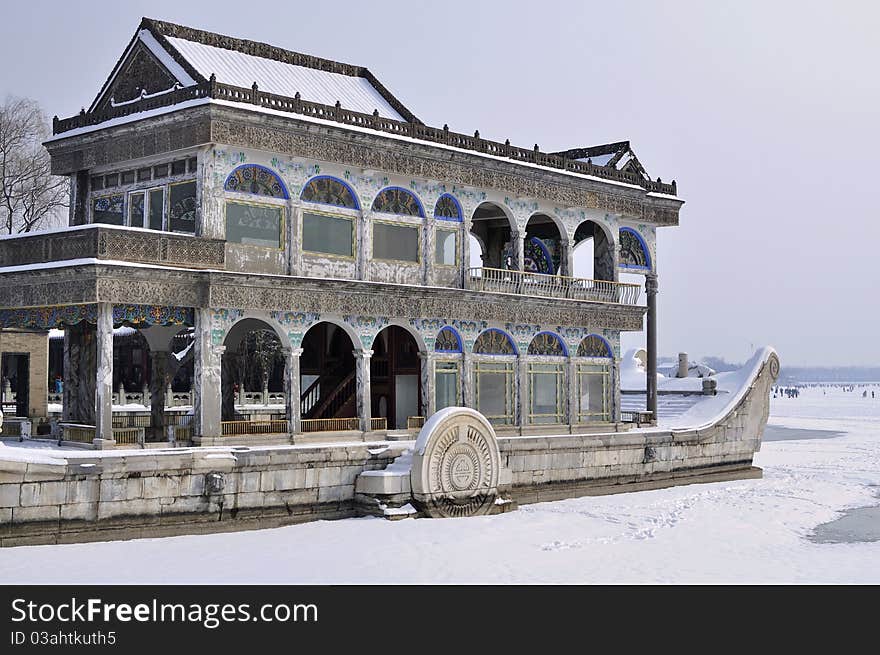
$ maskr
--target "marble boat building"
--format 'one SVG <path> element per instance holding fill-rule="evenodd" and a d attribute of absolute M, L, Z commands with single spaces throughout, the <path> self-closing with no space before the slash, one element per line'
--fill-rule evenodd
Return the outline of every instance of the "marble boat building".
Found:
<path fill-rule="evenodd" d="M 0 334 L 57 334 L 47 359 L 63 380 L 63 391 L 40 408 L 61 406 L 57 418 L 28 417 L 70 454 L 56 462 L 3 461 L 0 499 L 17 498 L 0 507 L 6 543 L 82 536 L 97 528 L 130 534 L 163 533 L 250 520 L 255 526 L 374 511 L 453 516 L 491 511 L 531 500 L 718 475 L 749 474 L 766 415 L 759 397 L 779 366 L 769 350 L 721 424 L 682 435 L 656 427 L 656 383 L 647 385 L 645 411 L 620 411 L 620 334 L 647 326 L 647 380 L 656 380 L 657 229 L 677 226 L 682 203 L 675 182 L 650 177 L 628 141 L 551 153 L 426 125 L 367 69 L 152 19 L 143 19 L 90 106 L 70 118 L 55 118 L 48 147 L 54 172 L 72 180 L 68 228 L 0 239 Z M 574 253 L 579 247 L 591 254 L 592 278 L 574 276 Z M 643 276 L 645 285 L 621 282 L 622 272 Z"/>

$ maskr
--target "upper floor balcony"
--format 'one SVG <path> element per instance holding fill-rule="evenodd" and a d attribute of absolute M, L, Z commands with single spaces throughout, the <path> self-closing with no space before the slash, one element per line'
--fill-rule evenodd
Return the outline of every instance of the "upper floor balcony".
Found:
<path fill-rule="evenodd" d="M 51 263 L 87 264 L 90 260 L 151 265 L 172 268 L 210 270 L 245 274 L 254 272 L 239 266 L 240 260 L 226 256 L 237 247 L 223 240 L 142 229 L 93 224 L 51 231 L 0 238 L 0 269 L 11 267 L 42 268 Z M 421 286 L 465 289 L 469 291 L 514 294 L 522 296 L 636 306 L 640 293 L 640 285 L 486 267 L 465 268 L 463 279 L 437 279 Z M 312 272 L 287 270 L 281 273 L 297 277 L 336 278 L 353 282 L 361 278 L 347 273 L 316 275 Z M 373 274 L 370 281 L 395 283 L 395 279 L 386 279 Z"/>

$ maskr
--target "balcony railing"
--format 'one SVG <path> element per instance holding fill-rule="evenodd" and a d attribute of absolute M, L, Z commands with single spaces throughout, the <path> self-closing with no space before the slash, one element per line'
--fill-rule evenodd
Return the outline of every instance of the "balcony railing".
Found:
<path fill-rule="evenodd" d="M 560 298 L 631 305 L 637 304 L 641 289 L 640 285 L 602 280 L 586 279 L 491 268 L 476 267 L 469 269 L 468 288 L 472 290 L 507 293 L 554 298 Z"/>
<path fill-rule="evenodd" d="M 279 434 L 288 433 L 289 430 L 287 421 L 283 420 L 251 421 L 222 421 L 221 426 L 223 436 L 261 434 Z"/>
<path fill-rule="evenodd" d="M 357 417 L 346 417 L 344 418 L 331 418 L 305 419 L 301 420 L 301 432 L 319 432 L 359 430 L 360 422 Z"/>
<path fill-rule="evenodd" d="M 86 258 L 137 262 L 194 268 L 210 268 L 223 269 L 225 265 L 225 241 L 186 235 L 93 224 L 56 231 L 0 239 L 0 267 L 23 265 Z"/>

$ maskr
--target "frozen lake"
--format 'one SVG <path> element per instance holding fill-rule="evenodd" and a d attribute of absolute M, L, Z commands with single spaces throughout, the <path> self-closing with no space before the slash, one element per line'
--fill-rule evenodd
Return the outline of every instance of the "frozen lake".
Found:
<path fill-rule="evenodd" d="M 370 518 L 314 523 L 262 531 L 106 543 L 0 549 L 0 580 L 6 583 L 696 583 L 880 583 L 878 486 L 880 482 L 880 400 L 837 389 L 805 389 L 797 399 L 778 398 L 771 401 L 770 431 L 754 463 L 764 469 L 764 479 L 698 485 L 522 506 L 518 511 L 498 516 L 462 519 L 388 521 Z"/>

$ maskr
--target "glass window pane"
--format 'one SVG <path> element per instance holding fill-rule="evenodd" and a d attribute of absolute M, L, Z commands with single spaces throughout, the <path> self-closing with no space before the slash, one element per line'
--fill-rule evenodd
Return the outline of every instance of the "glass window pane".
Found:
<path fill-rule="evenodd" d="M 446 230 L 437 230 L 436 235 L 436 263 L 440 265 L 448 265 L 452 266 L 456 264 L 457 238 L 457 233 Z"/>
<path fill-rule="evenodd" d="M 196 199 L 196 185 L 195 181 L 171 185 L 169 189 L 170 196 L 169 217 L 169 229 L 174 232 L 195 233 Z"/>
<path fill-rule="evenodd" d="M 436 406 L 436 410 L 438 411 L 447 407 L 458 406 L 458 365 L 455 363 L 437 363 L 435 372 Z"/>
<path fill-rule="evenodd" d="M 164 188 L 154 189 L 149 191 L 149 228 L 156 230 L 163 230 L 164 198 Z"/>
<path fill-rule="evenodd" d="M 139 193 L 133 193 L 129 195 L 129 225 L 133 227 L 144 227 L 145 193 L 141 192 Z"/>
<path fill-rule="evenodd" d="M 375 222 L 373 226 L 373 255 L 374 259 L 395 260 L 414 262 L 419 262 L 419 227 L 399 225 Z"/>
<path fill-rule="evenodd" d="M 137 181 L 149 181 L 151 178 L 151 168 L 142 168 L 137 171 Z"/>
<path fill-rule="evenodd" d="M 226 203 L 226 238 L 227 242 L 268 247 L 280 248 L 282 243 L 281 236 L 281 230 L 283 211 L 281 207 L 261 205 L 255 205 L 230 201 Z"/>
<path fill-rule="evenodd" d="M 132 184 L 135 180 L 135 171 L 126 171 L 121 174 L 121 182 L 123 185 Z"/>
<path fill-rule="evenodd" d="M 610 421 L 610 368 L 602 365 L 578 366 L 578 399 L 579 421 Z"/>
<path fill-rule="evenodd" d="M 123 211 L 124 205 L 124 195 L 119 195 L 107 196 L 93 199 L 93 223 L 98 223 L 120 225 L 124 225 L 124 215 Z"/>
<path fill-rule="evenodd" d="M 353 256 L 353 221 L 347 218 L 307 213 L 303 213 L 303 250 L 313 252 L 349 257 Z"/>
<path fill-rule="evenodd" d="M 186 173 L 186 160 L 178 160 L 173 162 L 172 163 L 172 175 L 180 175 Z"/>
<path fill-rule="evenodd" d="M 512 365 L 492 365 L 478 364 L 475 371 L 476 383 L 476 409 L 482 413 L 494 424 L 513 424 L 513 386 L 514 382 Z"/>
<path fill-rule="evenodd" d="M 538 370 L 532 370 L 530 380 L 530 390 L 531 402 L 530 406 L 531 422 L 536 423 L 553 423 L 560 422 L 562 418 L 561 387 L 560 381 L 561 368 L 551 367 L 542 367 Z"/>

